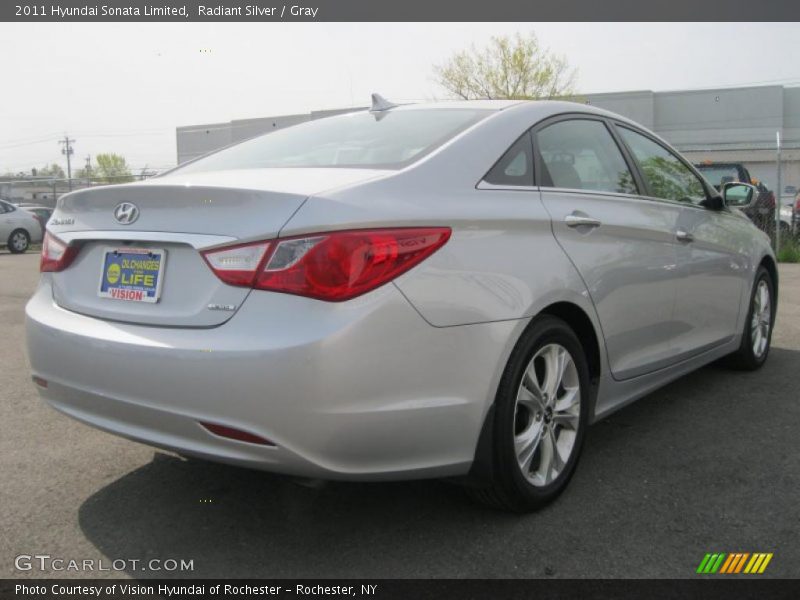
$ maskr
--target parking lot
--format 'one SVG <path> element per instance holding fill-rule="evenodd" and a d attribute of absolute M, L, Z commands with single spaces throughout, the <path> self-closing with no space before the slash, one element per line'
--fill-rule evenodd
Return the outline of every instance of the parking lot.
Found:
<path fill-rule="evenodd" d="M 474 506 L 455 485 L 437 481 L 385 484 L 313 483 L 180 458 L 82 426 L 44 406 L 30 381 L 24 346 L 23 308 L 38 279 L 38 255 L 13 256 L 0 251 L 0 471 L 4 475 L 0 491 L 0 577 L 67 576 L 71 577 L 156 576 L 297 578 L 486 577 L 692 577 L 705 552 L 774 552 L 765 576 L 800 576 L 800 461 L 798 435 L 800 428 L 800 265 L 781 265 L 780 306 L 770 359 L 759 373 L 736 373 L 713 365 L 688 376 L 626 408 L 591 429 L 577 473 L 564 495 L 546 510 L 527 516 L 510 515 Z M 191 572 L 151 572 L 130 568 L 97 572 L 15 570 L 14 557 L 23 554 L 44 554 L 69 560 L 193 560 Z"/>

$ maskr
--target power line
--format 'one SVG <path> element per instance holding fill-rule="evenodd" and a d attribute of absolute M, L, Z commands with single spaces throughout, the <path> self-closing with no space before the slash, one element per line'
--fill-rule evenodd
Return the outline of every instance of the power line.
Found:
<path fill-rule="evenodd" d="M 0 145 L 0 150 L 9 149 L 20 147 L 38 145 L 52 142 L 54 136 L 47 136 L 47 137 L 34 141 L 25 142 L 13 144 L 5 145 Z"/>
<path fill-rule="evenodd" d="M 141 137 L 163 135 L 173 135 L 173 130 L 160 130 L 158 131 L 115 133 L 79 134 L 84 138 L 104 138 L 127 137 Z M 19 143 L 9 142 L 0 145 L 0 150 L 10 149 L 20 147 L 37 145 L 49 142 L 58 134 L 54 134 L 43 137 Z"/>

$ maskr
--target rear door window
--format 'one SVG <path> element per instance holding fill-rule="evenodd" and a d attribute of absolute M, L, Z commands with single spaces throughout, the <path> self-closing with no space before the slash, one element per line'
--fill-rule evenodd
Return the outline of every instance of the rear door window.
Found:
<path fill-rule="evenodd" d="M 619 148 L 605 124 L 601 121 L 586 119 L 570 119 L 556 122 L 541 129 L 535 134 L 535 146 L 541 167 L 540 186 L 630 194 L 638 193 L 634 179 Z"/>

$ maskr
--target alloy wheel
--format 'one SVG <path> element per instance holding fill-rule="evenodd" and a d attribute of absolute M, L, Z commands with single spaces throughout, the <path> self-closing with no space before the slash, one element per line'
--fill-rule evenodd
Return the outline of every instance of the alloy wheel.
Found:
<path fill-rule="evenodd" d="M 768 344 L 771 321 L 771 304 L 769 287 L 766 281 L 762 279 L 759 282 L 753 300 L 753 304 L 751 324 L 751 339 L 753 352 L 756 358 L 760 358 L 766 350 Z"/>
<path fill-rule="evenodd" d="M 514 444 L 517 461 L 524 477 L 534 486 L 541 487 L 552 483 L 564 470 L 575 447 L 580 419 L 580 409 L 581 397 L 578 371 L 572 356 L 563 346 L 554 343 L 543 346 L 533 357 L 525 370 L 518 390 L 515 407 L 514 430 Z"/>
<path fill-rule="evenodd" d="M 28 240 L 26 236 L 23 232 L 18 231 L 12 235 L 11 240 L 11 244 L 14 250 L 18 251 L 22 251 L 27 249 L 28 244 Z"/>

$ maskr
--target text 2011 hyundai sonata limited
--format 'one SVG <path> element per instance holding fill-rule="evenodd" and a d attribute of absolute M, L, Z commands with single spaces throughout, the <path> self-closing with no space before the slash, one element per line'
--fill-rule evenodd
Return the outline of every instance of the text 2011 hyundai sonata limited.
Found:
<path fill-rule="evenodd" d="M 96 427 L 178 453 L 305 477 L 359 480 L 461 476 L 478 498 L 503 507 L 526 511 L 556 497 L 572 476 L 588 424 L 683 374 L 722 357 L 743 368 L 757 369 L 767 358 L 778 289 L 775 260 L 767 238 L 736 209 L 752 201 L 752 186 L 728 183 L 718 192 L 666 143 L 626 118 L 576 103 L 495 101 L 394 106 L 379 100 L 377 109 L 309 122 L 234 145 L 145 182 L 72 192 L 59 200 L 43 247 L 40 286 L 27 306 L 27 335 L 34 378 L 43 397 L 56 409 Z"/>

